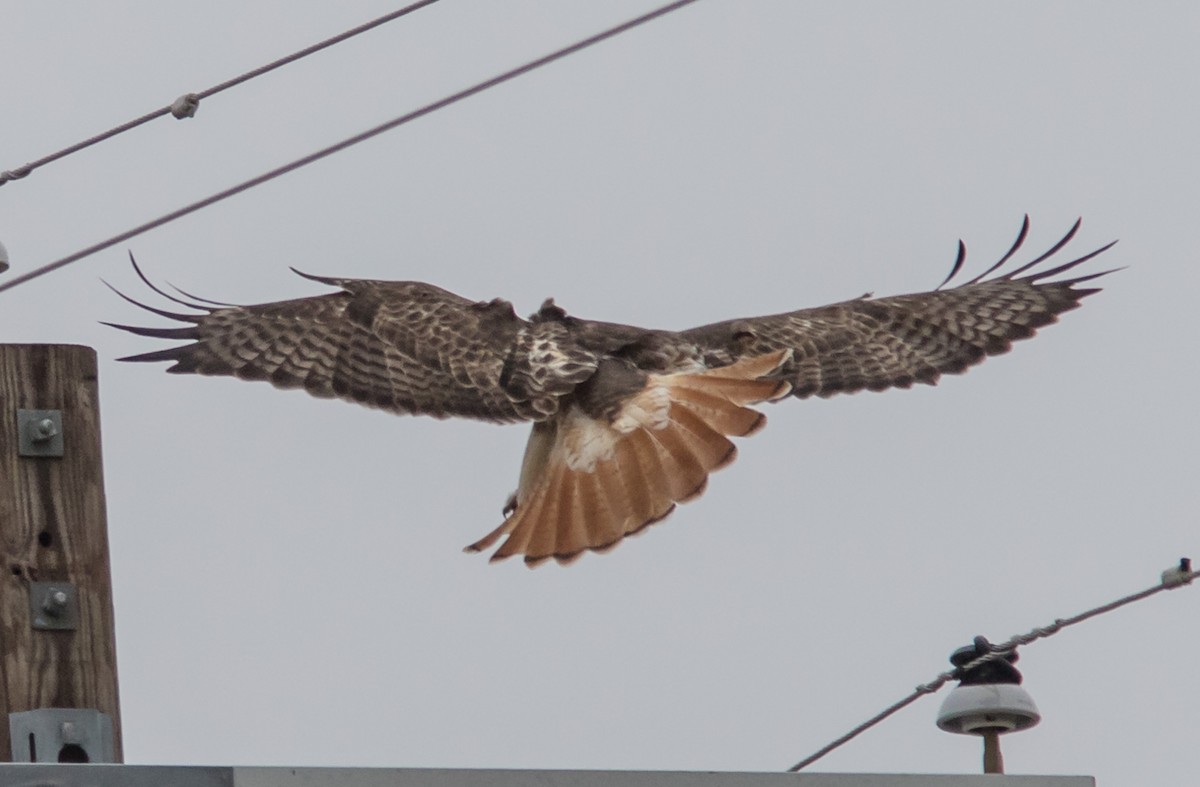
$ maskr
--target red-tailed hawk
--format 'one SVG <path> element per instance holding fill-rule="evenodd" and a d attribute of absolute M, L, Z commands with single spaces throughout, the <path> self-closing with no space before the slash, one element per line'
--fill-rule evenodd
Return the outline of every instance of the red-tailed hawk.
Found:
<path fill-rule="evenodd" d="M 1030 336 L 1098 289 L 1076 287 L 1109 271 L 1048 282 L 1109 248 L 1112 244 L 1054 268 L 1040 266 L 1075 236 L 1079 223 L 1048 252 L 1011 271 L 996 273 L 1020 248 L 1028 232 L 1027 216 L 1015 244 L 994 266 L 964 284 L 944 290 L 964 263 L 963 244 L 948 278 L 934 291 L 878 299 L 867 296 L 829 306 L 722 322 L 677 332 L 573 318 L 549 300 L 526 321 L 505 300 L 471 301 L 427 283 L 301 276 L 340 289 L 328 295 L 250 306 L 222 304 L 179 292 L 190 302 L 164 292 L 138 273 L 155 292 L 200 313 L 178 314 L 133 303 L 188 326 L 167 329 L 114 325 L 135 334 L 192 343 L 122 359 L 132 361 L 172 361 L 169 372 L 235 376 L 405 414 L 466 417 L 495 422 L 533 421 L 516 492 L 509 498 L 501 525 L 466 549 L 481 552 L 504 538 L 491 560 L 519 554 L 531 565 L 553 558 L 565 564 L 587 550 L 602 551 L 668 515 L 676 505 L 702 493 L 710 473 L 732 462 L 736 448 L 729 438 L 749 435 L 762 426 L 765 418 L 750 406 L 761 402 L 935 383 L 941 375 L 960 372 Z"/>

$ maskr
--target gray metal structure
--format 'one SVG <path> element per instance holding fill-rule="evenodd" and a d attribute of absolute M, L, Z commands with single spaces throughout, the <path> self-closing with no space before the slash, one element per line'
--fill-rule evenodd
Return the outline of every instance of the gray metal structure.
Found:
<path fill-rule="evenodd" d="M 0 764 L 0 785 L 7 787 L 218 787 L 527 787 L 750 787 L 1095 787 L 1094 778 L 1085 776 L 930 775 L 709 772 L 440 769 L 235 767 L 195 767 L 116 765 L 40 765 Z"/>
<path fill-rule="evenodd" d="M 9 725 L 13 762 L 36 764 L 79 763 L 98 764 L 115 762 L 113 719 L 109 715 L 92 709 L 58 708 L 46 708 L 9 714 Z"/>
<path fill-rule="evenodd" d="M 17 418 L 19 441 L 19 455 L 23 457 L 64 457 L 64 442 L 61 410 L 39 410 L 17 409 Z"/>

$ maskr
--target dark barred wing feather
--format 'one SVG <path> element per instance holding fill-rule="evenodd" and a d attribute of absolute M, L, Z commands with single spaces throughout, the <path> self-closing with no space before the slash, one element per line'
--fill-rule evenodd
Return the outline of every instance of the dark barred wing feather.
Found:
<path fill-rule="evenodd" d="M 1007 352 L 1013 342 L 1033 335 L 1037 329 L 1056 321 L 1059 314 L 1077 307 L 1082 299 L 1099 289 L 1076 286 L 1110 271 L 1047 282 L 1048 278 L 1067 272 L 1109 248 L 1112 244 L 1053 268 L 1038 267 L 1073 238 L 1079 223 L 1053 249 L 1013 270 L 984 280 L 1003 266 L 1021 246 L 1028 231 L 1028 217 L 1014 245 L 1001 260 L 979 276 L 958 287 L 877 299 L 865 297 L 839 304 L 775 315 L 728 321 L 684 331 L 683 337 L 695 342 L 719 362 L 791 347 L 794 360 L 781 371 L 798 398 L 911 386 L 915 383 L 934 384 L 941 375 L 961 372 L 987 357 Z M 943 286 L 951 281 L 961 268 L 966 250 L 960 243 L 958 259 Z"/>
<path fill-rule="evenodd" d="M 121 296 L 150 311 L 187 324 L 181 328 L 159 328 L 113 325 L 135 334 L 159 338 L 190 340 L 190 344 L 128 357 L 127 361 L 173 361 L 167 372 L 233 376 L 241 379 L 266 381 L 279 388 L 300 388 L 317 397 L 342 399 L 397 413 L 468 417 L 497 422 L 513 422 L 539 416 L 527 402 L 514 401 L 498 383 L 512 339 L 523 324 L 506 302 L 476 303 L 426 283 L 312 278 L 343 289 L 335 294 L 258 305 L 217 307 L 185 302 L 159 289 L 142 277 L 158 294 L 199 311 L 195 314 L 181 314 L 153 308 Z"/>

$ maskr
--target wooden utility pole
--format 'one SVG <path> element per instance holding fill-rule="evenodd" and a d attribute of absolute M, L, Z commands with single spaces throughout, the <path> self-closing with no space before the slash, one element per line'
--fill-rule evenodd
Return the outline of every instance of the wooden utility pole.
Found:
<path fill-rule="evenodd" d="M 10 741 L 8 713 L 45 708 L 95 709 L 112 716 L 115 762 L 122 762 L 111 584 L 101 457 L 96 353 L 90 347 L 62 345 L 0 345 L 0 558 L 3 562 L 0 578 L 0 761 L 11 761 L 18 742 Z"/>

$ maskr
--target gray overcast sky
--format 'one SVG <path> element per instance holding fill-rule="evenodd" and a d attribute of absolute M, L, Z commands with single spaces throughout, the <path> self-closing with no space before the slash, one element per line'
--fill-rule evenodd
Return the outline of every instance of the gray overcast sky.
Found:
<path fill-rule="evenodd" d="M 1180 554 L 1198 556 L 1195 310 L 1200 169 L 1196 152 L 1200 6 L 1192 2 L 701 2 L 687 10 L 127 243 L 152 276 L 215 299 L 254 303 L 323 292 L 287 271 L 430 281 L 473 298 L 509 297 L 526 314 L 550 294 L 576 315 L 669 328 L 937 285 L 963 236 L 976 272 L 1007 249 L 1026 211 L 1033 217 L 1029 254 L 1046 249 L 1082 214 L 1078 253 L 1122 239 L 1089 269 L 1128 266 L 1081 308 L 1010 354 L 934 388 L 782 404 L 701 499 L 610 554 L 532 571 L 458 552 L 493 527 L 515 479 L 527 428 L 402 418 L 226 379 L 176 377 L 111 359 L 162 345 L 101 327 L 96 321 L 147 322 L 97 280 L 140 291 L 122 247 L 0 295 L 0 341 L 88 343 L 100 354 L 104 439 L 127 760 L 141 763 L 775 770 L 789 765 L 942 670 L 949 652 L 980 632 L 995 640 L 1149 585 Z M 209 100 L 189 122 L 163 119 L 0 188 L 0 234 L 18 274 L 652 7 L 650 2 L 444 2 Z M 10 168 L 396 7 L 390 2 L 120 2 L 67 4 L 0 2 L 0 168 Z M 1200 593 L 1189 587 L 1096 620 L 1023 650 L 1021 665 L 1045 721 L 1004 743 L 1011 772 L 1096 774 L 1104 785 L 1186 782 L 1195 775 Z M 934 729 L 939 697 L 924 700 L 822 761 L 815 770 L 976 772 L 979 744 Z"/>

